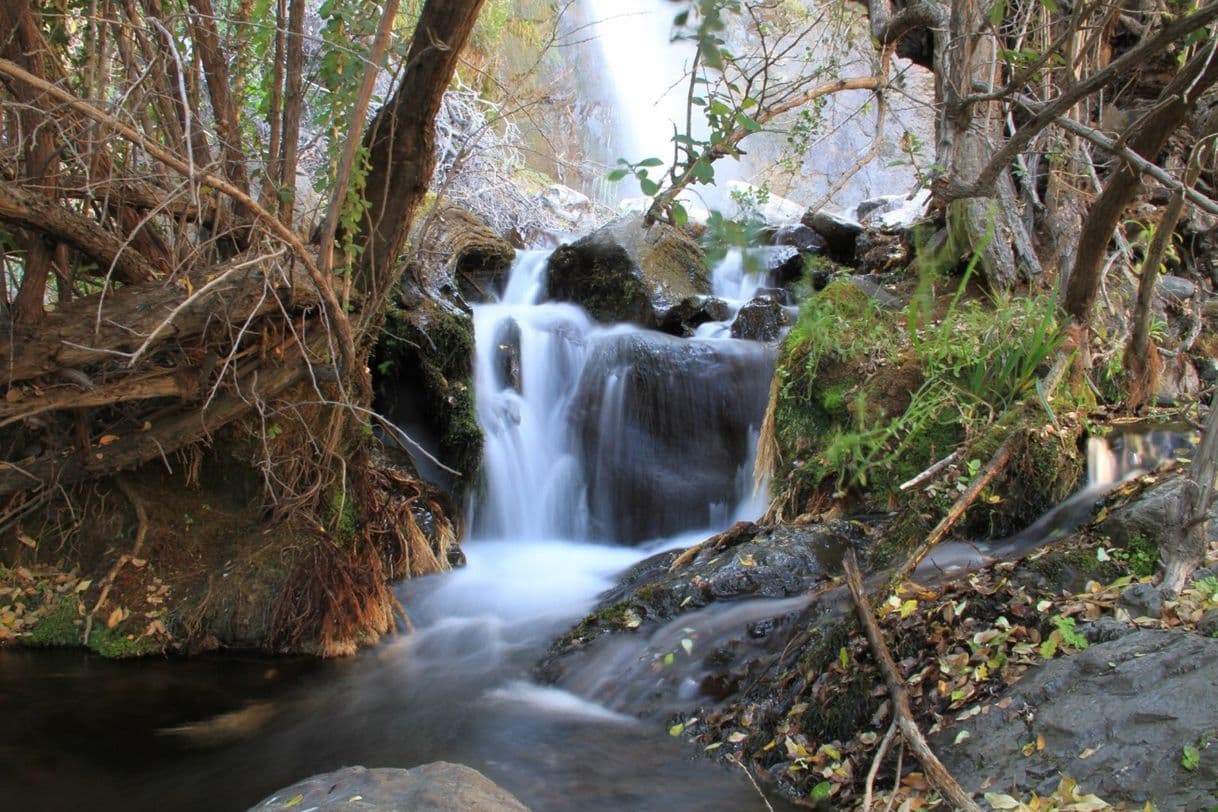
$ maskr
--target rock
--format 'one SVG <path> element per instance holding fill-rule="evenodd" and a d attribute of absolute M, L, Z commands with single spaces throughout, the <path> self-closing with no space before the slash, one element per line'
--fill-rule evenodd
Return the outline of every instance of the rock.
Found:
<path fill-rule="evenodd" d="M 542 192 L 541 197 L 543 204 L 561 218 L 574 226 L 593 211 L 592 200 L 582 193 L 563 184 L 551 184 Z"/>
<path fill-rule="evenodd" d="M 784 304 L 779 300 L 770 296 L 758 296 L 741 307 L 731 327 L 731 334 L 733 338 L 764 342 L 774 342 L 784 333 L 784 328 L 792 324 Z"/>
<path fill-rule="evenodd" d="M 1218 359 L 1209 356 L 1205 356 L 1196 360 L 1196 368 L 1200 379 L 1204 384 L 1206 388 L 1212 387 L 1216 383 L 1218 383 Z"/>
<path fill-rule="evenodd" d="M 1201 619 L 1197 624 L 1197 629 L 1199 633 L 1207 637 L 1213 638 L 1218 637 L 1218 609 L 1211 609 L 1204 613 Z"/>
<path fill-rule="evenodd" d="M 624 543 L 634 543 L 713 523 L 715 504 L 733 500 L 739 488 L 740 465 L 747 460 L 750 428 L 762 425 L 777 350 L 749 342 L 685 340 L 647 331 L 609 335 L 594 343 L 571 406 L 573 424 L 581 427 L 580 445 L 588 475 L 588 498 L 592 536 Z M 619 510 L 620 505 L 631 505 L 630 511 Z"/>
<path fill-rule="evenodd" d="M 761 261 L 767 272 L 767 277 L 778 284 L 784 284 L 800 277 L 803 270 L 803 257 L 797 249 L 791 246 L 780 245 L 763 247 L 754 250 L 760 251 Z"/>
<path fill-rule="evenodd" d="M 1116 546 L 1127 549 L 1138 537 L 1156 542 L 1167 520 L 1167 508 L 1171 500 L 1176 499 L 1183 485 L 1183 480 L 1177 476 L 1149 488 L 1135 500 L 1111 512 L 1099 525 L 1099 530 L 1110 538 Z M 1215 527 L 1215 521 L 1218 517 L 1218 505 L 1210 509 L 1211 529 Z"/>
<path fill-rule="evenodd" d="M 560 246 L 550 257 L 547 274 L 549 298 L 573 302 L 585 308 L 593 318 L 604 323 L 630 322 L 649 328 L 658 327 L 663 316 L 684 298 L 710 293 L 703 252 L 693 240 L 674 227 L 660 223 L 644 230 L 640 216 L 628 216 L 616 220 L 572 244 Z"/>
<path fill-rule="evenodd" d="M 754 204 L 737 205 L 736 218 L 758 217 L 766 224 L 775 224 L 788 223 L 799 219 L 805 210 L 805 206 L 774 194 L 742 181 L 729 180 L 726 185 L 729 192 L 734 200 L 759 201 Z"/>
<path fill-rule="evenodd" d="M 1175 275 L 1163 275 L 1156 281 L 1156 290 L 1159 295 L 1170 301 L 1181 301 L 1193 298 L 1196 294 L 1197 289 L 1195 284 L 1189 280 Z"/>
<path fill-rule="evenodd" d="M 1115 640 L 1135 631 L 1134 627 L 1127 623 L 1121 622 L 1112 617 L 1105 616 L 1093 622 L 1084 624 L 1079 630 L 1087 640 L 1089 644 L 1097 644 Z"/>
<path fill-rule="evenodd" d="M 1186 356 L 1181 355 L 1175 358 L 1164 358 L 1158 381 L 1158 389 L 1155 396 L 1156 403 L 1161 406 L 1172 406 L 1196 399 L 1201 389 L 1200 378 L 1196 369 Z"/>
<path fill-rule="evenodd" d="M 528 808 L 481 773 L 467 766 L 442 762 L 435 762 L 410 769 L 349 767 L 311 777 L 278 791 L 254 806 L 250 810 L 281 810 L 288 807 L 303 810 L 349 810 L 431 812 L 528 812 Z"/>
<path fill-rule="evenodd" d="M 881 274 L 902 269 L 909 264 L 911 256 L 910 247 L 903 235 L 892 234 L 874 230 L 866 230 L 856 240 L 856 262 L 859 273 Z"/>
<path fill-rule="evenodd" d="M 683 299 L 664 314 L 658 326 L 659 330 L 674 336 L 687 337 L 694 335 L 697 327 L 708 322 L 726 321 L 731 315 L 729 306 L 721 299 L 709 296 L 695 296 Z"/>
<path fill-rule="evenodd" d="M 802 223 L 779 226 L 769 234 L 769 241 L 771 245 L 792 247 L 802 253 L 817 255 L 823 252 L 827 244 L 825 238 Z"/>
<path fill-rule="evenodd" d="M 497 387 L 502 388 L 509 387 L 519 392 L 521 391 L 521 362 L 520 353 L 521 333 L 519 323 L 509 317 L 497 325 L 494 342 L 497 359 L 495 366 Z"/>
<path fill-rule="evenodd" d="M 891 231 L 906 231 L 925 216 L 927 204 L 930 199 L 930 192 L 926 189 L 922 189 L 912 196 L 900 195 L 889 195 L 868 199 L 858 204 L 855 211 L 855 217 L 861 224 Z"/>
<path fill-rule="evenodd" d="M 1131 618 L 1147 617 L 1155 619 L 1160 618 L 1162 610 L 1162 598 L 1158 589 L 1150 584 L 1138 583 L 1127 587 L 1119 596 L 1116 604 L 1117 608 L 1125 610 Z"/>
<path fill-rule="evenodd" d="M 1180 765 L 1182 745 L 1195 746 L 1218 731 L 1218 704 L 1212 700 L 1218 690 L 1218 641 L 1187 633 L 1141 630 L 1070 656 L 1054 659 L 1029 673 L 1003 697 L 1011 702 L 1005 711 L 991 704 L 990 710 L 932 736 L 931 745 L 951 773 L 974 795 L 987 789 L 1019 796 L 1052 794 L 1063 774 L 1077 781 L 1083 793 L 1093 793 L 1111 804 L 1139 807 L 1151 800 L 1161 809 L 1209 809 L 1218 803 L 1218 757 L 1203 749 L 1195 770 L 1187 771 Z M 1045 749 L 1026 753 L 1026 743 L 1043 739 Z M 971 735 L 958 741 L 962 729 Z"/>
<path fill-rule="evenodd" d="M 800 222 L 823 237 L 826 243 L 827 252 L 835 259 L 844 263 L 854 263 L 857 239 L 864 229 L 861 224 L 842 215 L 831 213 L 822 209 L 816 212 L 806 212 Z"/>
<path fill-rule="evenodd" d="M 879 281 L 869 275 L 846 277 L 850 283 L 861 290 L 874 300 L 877 305 L 885 309 L 894 310 L 899 309 L 904 306 L 900 299 L 885 289 Z"/>

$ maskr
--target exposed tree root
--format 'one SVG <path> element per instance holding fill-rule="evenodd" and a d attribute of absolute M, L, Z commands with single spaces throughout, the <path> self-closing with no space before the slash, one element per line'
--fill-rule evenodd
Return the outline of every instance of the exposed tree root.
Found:
<path fill-rule="evenodd" d="M 85 618 L 81 644 L 87 645 L 91 632 L 94 618 L 104 605 L 120 571 L 128 562 L 139 558 L 147 533 L 149 523 L 146 508 L 137 491 L 125 477 L 119 476 L 114 481 L 118 488 L 131 503 L 137 518 L 137 526 L 135 540 L 130 554 L 121 555 L 107 573 L 103 580 L 98 600 Z"/>

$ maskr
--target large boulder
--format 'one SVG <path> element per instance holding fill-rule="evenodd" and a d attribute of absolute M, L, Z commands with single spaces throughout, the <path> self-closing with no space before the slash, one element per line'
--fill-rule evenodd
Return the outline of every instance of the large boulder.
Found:
<path fill-rule="evenodd" d="M 1141 630 L 1047 663 L 1025 676 L 1001 701 L 964 723 L 948 728 L 931 739 L 932 747 L 966 790 L 975 793 L 986 791 L 1021 796 L 1035 792 L 1043 797 L 1052 795 L 1063 774 L 1078 782 L 1081 789 L 1111 803 L 1136 808 L 1151 800 L 1161 809 L 1212 809 L 1218 802 L 1218 757 L 1204 747 L 1218 731 L 1218 705 L 1212 700 L 1218 690 L 1218 640 L 1180 632 Z M 1184 747 L 1194 748 L 1200 758 L 1191 770 L 1182 765 Z"/>
<path fill-rule="evenodd" d="M 773 348 L 746 342 L 686 340 L 650 332 L 631 332 L 602 337 L 592 349 L 571 407 L 588 476 L 592 531 L 596 537 L 634 543 L 712 524 L 718 512 L 736 501 L 744 465 L 749 458 L 749 433 L 761 427 L 776 353 Z"/>
<path fill-rule="evenodd" d="M 1169 506 L 1178 498 L 1184 486 L 1184 480 L 1178 477 L 1163 482 L 1147 490 L 1139 497 L 1130 503 L 1110 512 L 1100 524 L 1099 530 L 1110 538 L 1115 546 L 1122 548 L 1136 546 L 1139 541 L 1149 542 L 1157 546 L 1160 537 L 1168 521 Z M 1210 528 L 1211 534 L 1218 530 L 1218 504 L 1210 510 Z"/>
<path fill-rule="evenodd" d="M 750 340 L 767 343 L 776 341 L 794 321 L 792 314 L 778 299 L 770 295 L 760 295 L 741 307 L 731 327 L 731 334 L 733 338 Z"/>
<path fill-rule="evenodd" d="M 295 809 L 325 812 L 332 810 L 362 810 L 373 812 L 529 812 L 527 808 L 513 796 L 476 770 L 463 765 L 444 762 L 435 762 L 410 769 L 349 767 L 311 777 L 276 792 L 254 806 L 250 810 L 272 810 Z"/>
<path fill-rule="evenodd" d="M 665 313 L 687 297 L 708 294 L 710 286 L 703 251 L 694 241 L 677 228 L 661 223 L 644 228 L 640 216 L 628 216 L 616 220 L 572 244 L 562 246 L 551 255 L 548 267 L 548 294 L 551 299 L 574 302 L 585 308 L 592 317 L 603 323 L 631 322 L 649 328 L 659 327 Z"/>

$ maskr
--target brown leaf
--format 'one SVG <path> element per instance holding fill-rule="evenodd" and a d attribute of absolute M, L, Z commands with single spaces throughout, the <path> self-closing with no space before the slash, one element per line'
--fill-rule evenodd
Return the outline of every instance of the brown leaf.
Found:
<path fill-rule="evenodd" d="M 109 629 L 113 629 L 123 618 L 123 609 L 120 607 L 113 610 L 107 619 L 106 626 Z"/>
<path fill-rule="evenodd" d="M 120 439 L 119 436 L 111 434 L 107 434 L 100 437 L 97 444 L 101 446 L 106 446 Z"/>

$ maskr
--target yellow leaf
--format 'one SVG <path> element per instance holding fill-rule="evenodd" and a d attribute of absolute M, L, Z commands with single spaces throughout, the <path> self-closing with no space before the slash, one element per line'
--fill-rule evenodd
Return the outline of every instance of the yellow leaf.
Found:
<path fill-rule="evenodd" d="M 78 593 L 83 592 L 90 587 L 92 582 L 91 579 L 86 579 L 81 581 L 76 585 L 75 590 Z"/>
<path fill-rule="evenodd" d="M 285 809 L 291 808 L 297 806 L 302 803 L 303 799 L 303 794 L 299 794 L 294 797 L 283 804 L 282 808 Z"/>
<path fill-rule="evenodd" d="M 1018 809 L 1020 806 L 1020 802 L 1014 798 L 1008 795 L 995 793 L 985 793 L 984 797 L 986 801 L 992 808 L 1004 810 L 1009 809 Z"/>
<path fill-rule="evenodd" d="M 108 434 L 99 438 L 98 443 L 101 446 L 106 446 L 114 442 L 120 438 L 116 435 Z"/>
<path fill-rule="evenodd" d="M 17 538 L 20 543 L 32 549 L 37 548 L 37 541 L 19 530 L 17 532 Z"/>
<path fill-rule="evenodd" d="M 747 738 L 747 734 L 740 731 L 736 731 L 729 735 L 727 739 L 728 743 L 739 743 Z"/>
<path fill-rule="evenodd" d="M 123 618 L 123 611 L 120 607 L 113 610 L 107 619 L 106 626 L 109 629 L 113 629 Z"/>

